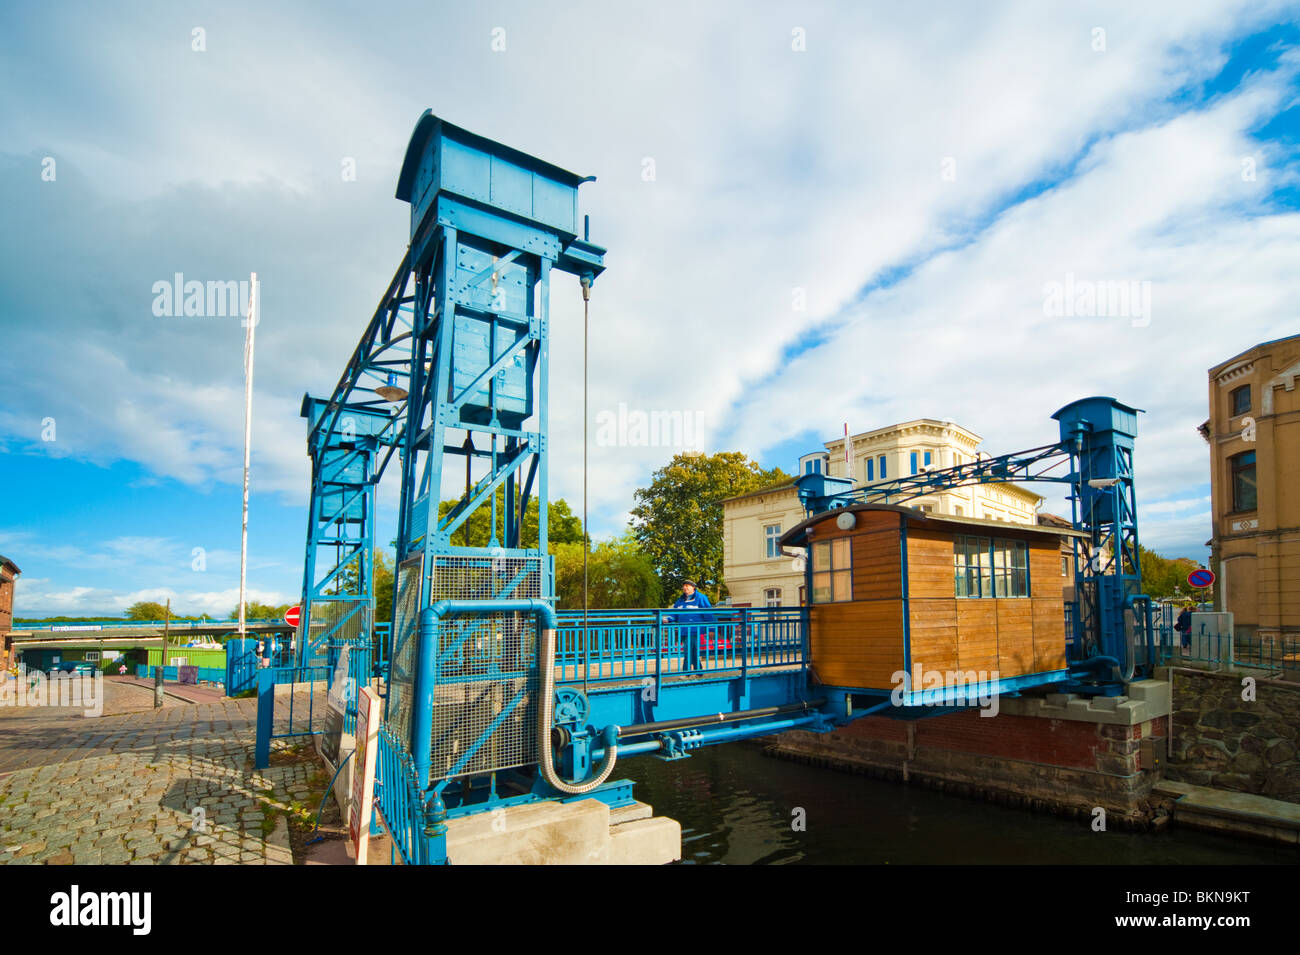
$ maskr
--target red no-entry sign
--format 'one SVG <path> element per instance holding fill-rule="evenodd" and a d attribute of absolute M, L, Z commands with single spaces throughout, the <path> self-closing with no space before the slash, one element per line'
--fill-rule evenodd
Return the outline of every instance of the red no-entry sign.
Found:
<path fill-rule="evenodd" d="M 299 625 L 301 617 L 301 610 L 300 606 L 292 606 L 284 613 L 284 620 L 287 625 L 295 628 Z"/>
<path fill-rule="evenodd" d="M 1203 588 L 1211 586 L 1215 580 L 1215 576 L 1212 571 L 1202 568 L 1191 572 L 1187 578 L 1189 585 L 1195 588 Z"/>

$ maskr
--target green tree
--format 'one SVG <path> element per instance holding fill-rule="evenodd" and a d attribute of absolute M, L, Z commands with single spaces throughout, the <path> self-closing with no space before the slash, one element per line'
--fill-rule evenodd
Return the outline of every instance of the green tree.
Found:
<path fill-rule="evenodd" d="M 374 623 L 391 623 L 394 595 L 394 569 L 383 551 L 376 549 L 374 554 L 373 575 L 373 590 L 375 602 Z"/>
<path fill-rule="evenodd" d="M 247 620 L 273 620 L 282 618 L 291 605 L 287 603 L 273 606 L 254 601 L 246 601 L 245 614 Z M 228 619 L 237 620 L 239 616 L 239 607 L 237 603 L 229 615 Z"/>
<path fill-rule="evenodd" d="M 1139 546 L 1141 570 L 1142 591 L 1153 598 L 1169 597 L 1174 595 L 1176 590 L 1185 595 L 1190 595 L 1192 589 L 1187 582 L 1187 574 L 1201 566 L 1198 561 L 1188 558 L 1165 558 L 1146 548 Z"/>
<path fill-rule="evenodd" d="M 166 607 L 162 604 L 150 601 L 139 601 L 129 607 L 125 613 L 125 617 L 129 620 L 162 621 L 166 617 L 167 613 Z"/>
<path fill-rule="evenodd" d="M 723 499 L 790 482 L 793 478 L 779 468 L 766 470 L 741 452 L 722 452 L 710 455 L 679 454 L 652 475 L 651 487 L 635 491 L 636 505 L 632 511 L 634 535 L 643 553 L 649 558 L 658 574 L 664 593 L 671 594 L 684 579 L 693 579 L 714 601 L 726 595 L 723 573 Z"/>
<path fill-rule="evenodd" d="M 548 544 L 581 542 L 583 538 L 582 519 L 572 513 L 570 506 L 563 498 L 548 504 Z M 491 514 L 489 508 L 481 507 L 469 516 L 452 537 L 453 543 L 465 546 L 485 547 L 490 543 Z M 526 508 L 521 533 L 521 547 L 536 547 L 538 542 L 538 499 L 533 495 Z M 504 525 L 504 488 L 498 488 L 496 495 L 496 527 L 498 544 L 503 543 Z M 441 520 L 459 503 L 454 500 L 440 501 L 439 514 Z"/>
<path fill-rule="evenodd" d="M 629 532 L 613 540 L 599 544 L 588 554 L 588 607 L 600 609 L 622 609 L 657 607 L 663 604 L 663 592 L 653 564 L 640 549 L 633 535 Z M 552 550 L 555 557 L 557 606 L 567 609 L 580 609 L 583 604 L 583 546 L 579 541 L 553 545 Z"/>

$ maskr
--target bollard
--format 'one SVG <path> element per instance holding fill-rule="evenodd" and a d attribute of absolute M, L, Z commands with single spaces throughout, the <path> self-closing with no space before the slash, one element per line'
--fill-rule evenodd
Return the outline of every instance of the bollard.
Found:
<path fill-rule="evenodd" d="M 274 670 L 270 668 L 262 668 L 257 671 L 257 703 L 255 757 L 255 769 L 266 769 L 269 765 L 269 754 L 274 712 Z"/>

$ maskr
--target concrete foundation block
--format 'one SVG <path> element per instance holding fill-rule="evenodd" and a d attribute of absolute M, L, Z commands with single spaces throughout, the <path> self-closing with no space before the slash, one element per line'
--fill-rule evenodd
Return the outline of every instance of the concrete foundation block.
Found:
<path fill-rule="evenodd" d="M 600 864 L 617 865 L 663 865 L 679 860 L 681 855 L 681 826 L 676 820 L 665 817 L 653 817 L 631 821 L 617 826 L 611 830 L 608 850 L 604 857 L 592 860 Z"/>
<path fill-rule="evenodd" d="M 1131 700 L 1146 702 L 1151 710 L 1151 716 L 1160 716 L 1170 713 L 1172 700 L 1170 684 L 1166 681 L 1160 680 L 1141 680 L 1128 685 L 1128 694 Z"/>
<path fill-rule="evenodd" d="M 543 801 L 448 821 L 447 848 L 450 863 L 460 865 L 515 864 L 519 865 L 664 864 L 680 857 L 680 826 L 675 820 L 652 817 L 652 808 L 640 802 L 611 812 L 607 805 L 593 798 L 564 803 Z"/>
<path fill-rule="evenodd" d="M 1092 707 L 1089 700 L 1080 698 L 1069 701 L 1066 707 L 1066 718 L 1088 721 L 1096 721 L 1096 712 Z"/>

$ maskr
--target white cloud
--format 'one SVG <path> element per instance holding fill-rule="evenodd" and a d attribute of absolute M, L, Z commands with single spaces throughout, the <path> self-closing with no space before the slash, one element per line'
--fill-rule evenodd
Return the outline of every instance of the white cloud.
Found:
<path fill-rule="evenodd" d="M 1284 77 L 1263 75 L 1207 109 L 1189 112 L 1169 97 L 1216 74 L 1226 41 L 1269 25 L 1285 4 L 1115 4 L 1077 12 L 1028 3 L 931 9 L 836 7 L 798 12 L 808 52 L 790 50 L 791 12 L 766 7 L 512 8 L 489 13 L 410 8 L 396 36 L 388 19 L 338 25 L 291 7 L 260 13 L 255 27 L 238 6 L 206 16 L 208 52 L 191 52 L 189 14 L 124 13 L 107 22 L 56 11 L 1 68 L 0 109 L 9 119 L 0 190 L 12 226 L 0 234 L 0 308 L 9 345 L 0 368 L 10 387 L 0 417 L 5 446 L 101 462 L 136 460 L 158 477 L 193 485 L 238 484 L 242 447 L 241 330 L 235 321 L 152 319 L 151 284 L 178 271 L 200 279 L 263 275 L 253 487 L 304 502 L 308 476 L 298 398 L 331 389 L 406 244 L 406 209 L 391 193 L 411 124 L 423 108 L 598 179 L 581 191 L 596 239 L 611 249 L 592 301 L 590 407 L 698 410 L 711 424 L 711 446 L 760 453 L 803 431 L 827 436 L 846 418 L 865 427 L 923 415 L 950 416 L 982 433 L 994 453 L 1043 443 L 1055 434 L 1048 414 L 1074 397 L 1106 392 L 1143 407 L 1138 462 L 1142 499 L 1176 496 L 1204 482 L 1208 455 L 1193 428 L 1204 417 L 1205 369 L 1226 355 L 1294 327 L 1296 217 L 1258 214 L 1260 199 L 1286 177 L 1281 159 L 1247 133 L 1284 104 Z M 577 505 L 581 491 L 581 308 L 576 283 L 561 275 L 552 289 L 551 493 Z M 1042 314 L 1043 285 L 1066 276 L 1153 283 L 1150 327 L 1113 320 L 1049 319 Z M 672 450 L 593 445 L 590 481 L 594 531 L 618 531 L 632 497 Z M 1069 171 L 1066 181 L 986 222 L 1010 197 Z M 495 56 L 487 43 L 492 15 L 508 25 L 509 52 Z M 60 159 L 58 184 L 40 183 L 37 160 L 50 152 Z M 911 275 L 863 297 L 862 291 L 903 264 Z M 340 182 L 342 156 L 358 158 L 358 182 Z M 1258 181 L 1241 182 L 1240 159 L 1259 157 Z M 56 417 L 59 441 L 39 442 L 39 421 Z M 80 82 L 53 73 L 52 43 Z M 1155 530 L 1197 539 L 1193 523 Z M 1106 28 L 1106 52 L 1093 50 L 1095 25 Z M 656 180 L 642 181 L 644 157 L 655 158 Z M 807 293 L 806 311 L 792 309 L 792 289 Z M 555 90 L 584 90 L 580 106 Z M 447 76 L 476 77 L 451 92 Z M 788 350 L 825 335 L 796 358 Z M 956 180 L 939 176 L 951 156 Z"/>

